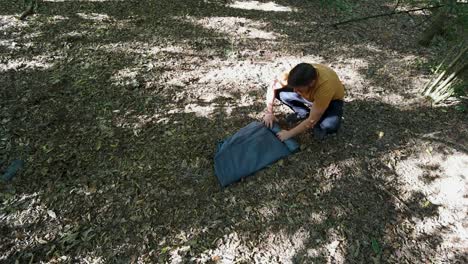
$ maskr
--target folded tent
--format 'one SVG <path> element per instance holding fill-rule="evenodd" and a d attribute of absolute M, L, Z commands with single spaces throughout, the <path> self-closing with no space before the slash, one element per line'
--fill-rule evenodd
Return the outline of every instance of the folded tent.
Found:
<path fill-rule="evenodd" d="M 297 142 L 293 139 L 289 139 L 282 143 L 275 135 L 280 131 L 280 127 L 276 123 L 271 129 L 259 122 L 255 121 L 244 127 L 232 136 L 227 138 L 218 144 L 215 156 L 215 173 L 222 187 L 225 187 L 243 178 L 253 174 L 265 167 L 289 155 L 298 150 L 299 146 Z"/>

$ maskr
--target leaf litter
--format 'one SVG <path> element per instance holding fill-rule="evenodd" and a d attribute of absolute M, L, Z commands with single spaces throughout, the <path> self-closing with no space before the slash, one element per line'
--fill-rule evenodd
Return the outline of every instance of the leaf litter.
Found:
<path fill-rule="evenodd" d="M 14 179 L 0 184 L 0 260 L 6 262 L 131 262 L 152 263 L 219 262 L 300 263 L 409 262 L 465 262 L 466 239 L 466 210 L 463 206 L 466 180 L 460 172 L 466 169 L 466 125 L 466 116 L 450 108 L 431 108 L 416 94 L 420 80 L 429 78 L 420 64 L 437 58 L 438 47 L 422 49 L 413 44 L 419 29 L 412 25 L 423 22 L 423 17 L 396 16 L 390 21 L 397 30 L 389 31 L 386 19 L 358 23 L 331 30 L 324 25 L 346 15 L 332 8 L 312 2 L 281 1 L 292 10 L 283 12 L 241 9 L 227 1 L 177 1 L 158 2 L 150 1 L 120 1 L 107 5 L 97 2 L 45 2 L 39 13 L 20 23 L 11 15 L 18 13 L 19 7 L 12 3 L 1 6 L 0 65 L 1 77 L 0 136 L 0 172 L 14 159 L 25 159 L 25 166 Z M 341 133 L 323 142 L 317 142 L 307 135 L 300 136 L 302 151 L 224 190 L 217 186 L 212 159 L 217 142 L 261 115 L 265 89 L 276 74 L 303 60 L 328 64 L 338 72 L 347 88 L 347 107 Z M 388 1 L 364 2 L 354 9 L 365 14 L 383 12 Z M 277 107 L 281 118 L 289 109 Z M 307 34 L 297 28 L 307 28 Z"/>

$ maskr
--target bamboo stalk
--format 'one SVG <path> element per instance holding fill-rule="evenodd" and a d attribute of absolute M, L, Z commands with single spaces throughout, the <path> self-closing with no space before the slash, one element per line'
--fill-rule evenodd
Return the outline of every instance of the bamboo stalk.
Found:
<path fill-rule="evenodd" d="M 453 94 L 452 85 L 450 85 L 455 79 L 456 76 L 463 71 L 468 68 L 468 64 L 466 63 L 456 71 L 451 74 L 432 94 L 434 95 L 430 97 L 433 98 L 434 102 L 437 103 L 448 98 L 449 97 Z M 450 93 L 448 90 L 452 90 Z"/>
<path fill-rule="evenodd" d="M 426 92 L 427 92 L 428 87 L 433 83 L 436 78 L 436 77 L 439 72 L 439 71 L 442 67 L 448 58 L 452 56 L 450 55 L 457 49 L 458 45 L 455 45 L 449 53 L 450 54 L 447 54 L 442 61 L 437 67 L 433 74 L 433 76 L 430 81 L 427 82 L 427 83 L 422 90 L 423 94 L 427 96 Z"/>
<path fill-rule="evenodd" d="M 431 84 L 429 88 L 425 89 L 424 94 L 426 96 L 430 95 L 437 86 L 441 80 L 445 77 L 447 73 L 460 59 L 468 49 L 468 44 L 457 56 L 450 64 L 444 72 L 442 72 L 436 80 Z"/>
<path fill-rule="evenodd" d="M 424 90 L 424 96 L 427 96 L 431 94 L 433 89 L 434 89 L 437 84 L 444 78 L 447 72 L 447 70 L 444 70 L 438 77 L 435 81 L 431 82 L 429 82 L 430 86 Z"/>
<path fill-rule="evenodd" d="M 443 91 L 441 91 L 430 96 L 433 96 L 431 97 L 435 104 L 441 101 L 441 97 L 442 98 L 448 95 L 448 98 L 452 93 L 454 91 L 451 91 L 453 86 L 451 85 L 450 85 Z"/>
<path fill-rule="evenodd" d="M 457 75 L 468 67 L 468 65 L 466 62 L 464 65 L 457 70 L 452 73 L 443 83 L 434 90 L 435 93 L 442 91 L 449 83 L 453 81 L 453 80 Z"/>
<path fill-rule="evenodd" d="M 456 74 L 457 73 L 453 72 L 444 82 L 438 86 L 436 88 L 431 94 L 437 95 L 438 94 L 442 92 L 443 88 L 444 88 L 455 78 Z"/>
<path fill-rule="evenodd" d="M 439 98 L 435 99 L 434 100 L 434 104 L 437 104 L 447 99 L 451 96 L 453 95 L 453 91 L 452 91 L 450 92 L 449 92 L 445 94 L 440 96 Z"/>
<path fill-rule="evenodd" d="M 435 74 L 439 73 L 439 71 L 444 63 L 448 60 L 447 59 L 451 57 L 453 53 L 455 53 L 457 49 L 458 48 L 462 48 L 464 43 L 463 42 L 459 45 L 455 45 L 450 51 L 444 58 L 440 65 L 437 67 L 434 73 Z"/>
<path fill-rule="evenodd" d="M 453 95 L 454 91 L 452 88 L 450 89 L 448 89 L 445 93 L 441 94 L 437 97 L 432 100 L 434 100 L 434 104 L 437 104 L 447 99 L 451 96 Z"/>

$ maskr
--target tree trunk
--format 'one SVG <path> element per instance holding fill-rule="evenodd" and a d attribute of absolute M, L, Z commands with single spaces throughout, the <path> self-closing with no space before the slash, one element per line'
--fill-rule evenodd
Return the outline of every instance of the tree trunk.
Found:
<path fill-rule="evenodd" d="M 452 10 L 454 4 L 456 4 L 456 0 L 444 0 L 443 2 L 444 6 L 443 6 L 437 10 L 432 20 L 432 23 L 424 30 L 419 39 L 418 43 L 423 46 L 429 46 L 433 38 L 437 35 L 441 34 L 444 30 L 447 23 L 449 19 L 451 10 Z"/>
<path fill-rule="evenodd" d="M 28 16 L 33 15 L 35 12 L 36 7 L 37 9 L 37 0 L 30 0 L 30 2 L 26 9 L 22 14 L 19 19 L 21 20 L 25 20 Z"/>

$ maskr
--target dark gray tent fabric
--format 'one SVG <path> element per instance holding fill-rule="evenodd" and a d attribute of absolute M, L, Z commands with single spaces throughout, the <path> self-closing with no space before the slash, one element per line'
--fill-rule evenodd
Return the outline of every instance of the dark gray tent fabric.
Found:
<path fill-rule="evenodd" d="M 248 176 L 280 159 L 285 157 L 296 151 L 299 147 L 298 143 L 292 139 L 282 142 L 276 137 L 276 133 L 280 131 L 279 127 L 276 123 L 272 129 L 268 128 L 260 122 L 253 122 L 240 130 L 232 136 L 219 143 L 215 157 L 215 173 L 222 187 L 226 186 L 240 180 L 242 178 Z"/>

